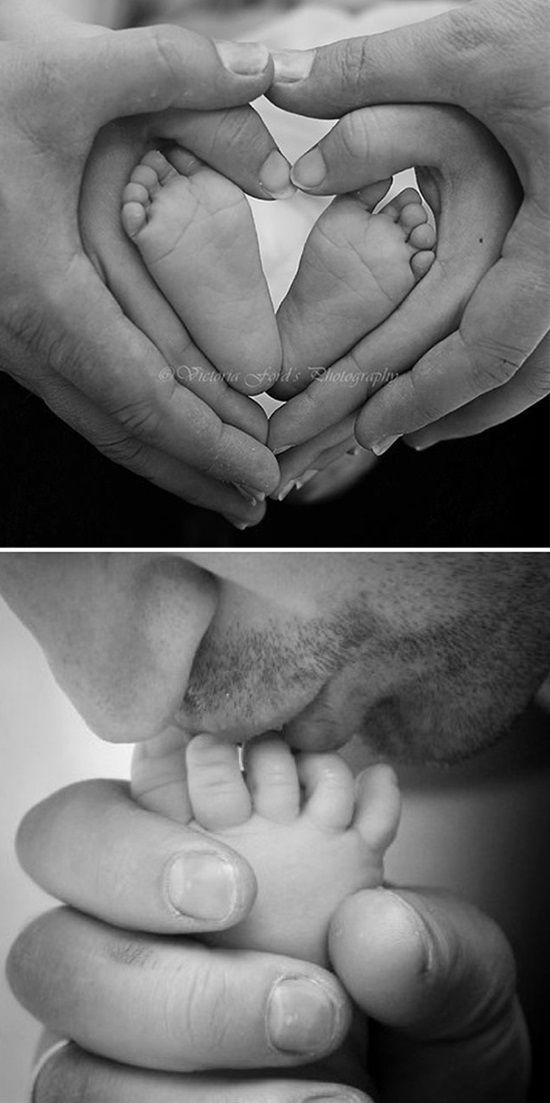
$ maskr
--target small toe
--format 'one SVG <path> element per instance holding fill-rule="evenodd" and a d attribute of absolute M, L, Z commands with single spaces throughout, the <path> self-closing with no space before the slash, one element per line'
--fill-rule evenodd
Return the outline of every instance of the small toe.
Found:
<path fill-rule="evenodd" d="M 277 822 L 289 822 L 297 818 L 300 808 L 300 788 L 295 760 L 288 745 L 281 739 L 267 738 L 251 742 L 246 749 L 245 758 L 247 783 L 252 797 L 255 812 L 270 820 Z"/>
<path fill-rule="evenodd" d="M 407 188 L 392 198 L 388 204 L 381 209 L 379 213 L 391 217 L 394 221 L 398 221 L 404 208 L 410 205 L 421 205 L 421 198 L 418 192 L 413 188 Z"/>
<path fill-rule="evenodd" d="M 403 207 L 401 211 L 400 222 L 404 229 L 411 231 L 415 228 L 427 222 L 427 213 L 423 206 L 418 202 L 410 203 Z"/>
<path fill-rule="evenodd" d="M 430 269 L 435 259 L 435 253 L 432 251 L 421 251 L 414 254 L 411 258 L 410 265 L 414 275 L 417 280 L 421 279 Z"/>
<path fill-rule="evenodd" d="M 401 810 L 401 799 L 396 776 L 392 768 L 384 764 L 367 768 L 357 779 L 357 808 L 354 820 L 354 827 L 358 830 L 365 842 L 373 849 L 384 852 L 396 836 Z"/>
<path fill-rule="evenodd" d="M 149 193 L 143 185 L 132 182 L 125 187 L 122 198 L 123 203 L 136 202 L 145 205 L 150 202 Z"/>
<path fill-rule="evenodd" d="M 188 791 L 195 819 L 205 830 L 216 831 L 241 824 L 250 818 L 252 808 L 250 795 L 240 770 L 238 750 L 236 746 L 219 740 L 209 735 L 198 735 L 188 745 L 187 758 Z"/>
<path fill-rule="evenodd" d="M 146 224 L 147 218 L 145 208 L 143 204 L 139 202 L 126 202 L 122 209 L 122 220 L 125 231 L 132 240 L 138 236 Z"/>
<path fill-rule="evenodd" d="M 342 758 L 335 754 L 311 754 L 303 753 L 298 758 L 298 774 L 305 791 L 305 813 L 321 827 L 344 830 L 349 826 L 353 813 L 355 801 L 353 777 L 349 768 Z"/>
<path fill-rule="evenodd" d="M 150 195 L 155 193 L 159 186 L 159 179 L 158 175 L 153 169 L 140 162 L 133 171 L 130 179 L 132 183 L 139 184 L 145 188 Z"/>
<path fill-rule="evenodd" d="M 434 229 L 429 223 L 425 222 L 424 224 L 420 224 L 413 228 L 409 236 L 408 241 L 409 245 L 419 250 L 433 250 L 436 243 L 436 234 Z"/>

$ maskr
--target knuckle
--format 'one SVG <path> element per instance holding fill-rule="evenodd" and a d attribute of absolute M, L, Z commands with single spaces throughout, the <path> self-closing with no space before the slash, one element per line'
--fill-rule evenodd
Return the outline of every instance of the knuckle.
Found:
<path fill-rule="evenodd" d="M 181 53 L 177 48 L 175 40 L 178 34 L 178 28 L 167 24 L 158 24 L 146 29 L 151 41 L 152 46 L 157 55 L 157 59 L 169 77 L 174 80 L 181 78 Z"/>
<path fill-rule="evenodd" d="M 366 82 L 366 77 L 369 72 L 370 56 L 370 46 L 368 37 L 350 38 L 343 43 L 338 57 L 339 73 L 345 87 L 356 94 Z"/>
<path fill-rule="evenodd" d="M 110 442 L 107 447 L 121 448 L 125 454 L 130 447 L 142 449 L 141 443 L 130 441 L 126 435 L 139 437 L 144 441 L 149 441 L 155 438 L 158 434 L 163 421 L 162 411 L 148 397 L 136 399 L 126 404 L 108 411 L 125 430 L 125 435 Z M 136 456 L 140 453 L 136 452 Z"/>
<path fill-rule="evenodd" d="M 477 390 L 482 393 L 504 385 L 513 377 L 525 358 L 523 352 L 494 340 L 487 339 L 480 339 L 468 349 L 472 379 Z"/>
<path fill-rule="evenodd" d="M 175 973 L 174 982 L 167 996 L 166 1019 L 169 1030 L 174 1032 L 174 1042 L 180 1045 L 183 1036 L 188 1061 L 191 1066 L 190 1071 L 207 1070 L 212 1064 L 212 1052 L 226 1053 L 231 1050 L 228 1040 L 235 1011 L 235 993 L 231 991 L 223 968 L 216 964 L 210 964 L 202 956 L 189 972 L 189 960 Z M 182 1002 L 182 986 L 179 973 L 183 974 L 185 998 Z"/>
<path fill-rule="evenodd" d="M 113 462 L 121 466 L 131 467 L 133 471 L 146 477 L 149 464 L 148 465 L 149 450 L 147 446 L 132 436 L 122 435 L 94 442 L 100 453 Z"/>

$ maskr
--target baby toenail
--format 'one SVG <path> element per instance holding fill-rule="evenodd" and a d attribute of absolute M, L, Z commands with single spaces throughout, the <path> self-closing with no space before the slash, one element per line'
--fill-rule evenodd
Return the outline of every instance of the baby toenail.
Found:
<path fill-rule="evenodd" d="M 215 852 L 205 850 L 179 855 L 172 859 L 168 866 L 165 881 L 166 896 L 171 909 L 180 915 L 202 920 L 223 921 L 229 919 L 234 912 L 238 901 L 238 883 L 237 872 L 231 861 L 222 857 Z"/>
<path fill-rule="evenodd" d="M 277 1050 L 287 1053 L 302 1054 L 315 1054 L 327 1051 L 334 1042 L 343 1024 L 343 1008 L 339 1009 L 330 995 L 319 983 L 304 976 L 297 976 L 277 981 L 268 1000 L 266 1024 L 268 1039 Z"/>
<path fill-rule="evenodd" d="M 306 189 L 316 188 L 321 185 L 327 174 L 327 167 L 323 155 L 319 149 L 315 148 L 307 153 L 296 163 L 291 172 L 291 179 L 298 187 Z"/>
<path fill-rule="evenodd" d="M 275 199 L 286 199 L 295 195 L 297 190 L 290 181 L 290 165 L 279 151 L 274 150 L 265 161 L 260 171 L 260 183 L 263 189 Z"/>

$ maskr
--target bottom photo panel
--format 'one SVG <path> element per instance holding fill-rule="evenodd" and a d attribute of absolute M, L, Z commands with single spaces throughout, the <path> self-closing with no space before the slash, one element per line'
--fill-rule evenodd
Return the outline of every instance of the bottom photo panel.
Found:
<path fill-rule="evenodd" d="M 550 553 L 158 551 L 0 554 L 1 956 L 6 970 L 0 982 L 0 1103 L 456 1103 L 516 1103 L 549 1097 L 545 1053 L 550 901 L 546 864 L 550 833 Z"/>

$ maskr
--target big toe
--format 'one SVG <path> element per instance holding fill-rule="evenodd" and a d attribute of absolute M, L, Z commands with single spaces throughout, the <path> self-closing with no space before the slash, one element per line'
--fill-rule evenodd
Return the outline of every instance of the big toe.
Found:
<path fill-rule="evenodd" d="M 211 735 L 197 735 L 188 745 L 187 756 L 188 790 L 194 817 L 200 826 L 210 831 L 217 831 L 242 824 L 250 817 L 252 808 L 250 795 L 241 772 L 237 746 L 219 740 Z"/>

